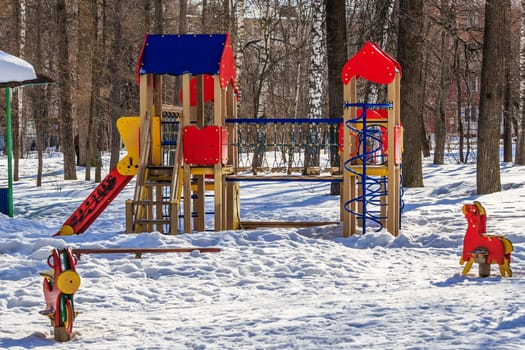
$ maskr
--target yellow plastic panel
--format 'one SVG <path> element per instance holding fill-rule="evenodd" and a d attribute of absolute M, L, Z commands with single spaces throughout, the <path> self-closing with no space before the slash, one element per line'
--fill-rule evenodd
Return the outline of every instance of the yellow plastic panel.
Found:
<path fill-rule="evenodd" d="M 140 158 L 140 116 L 123 116 L 118 119 L 116 125 L 127 151 L 127 155 L 118 162 L 117 167 L 120 174 L 125 175 L 137 175 Z M 152 165 L 161 165 L 160 125 L 160 117 L 154 117 L 152 127 L 153 131 L 152 144 Z"/>
<path fill-rule="evenodd" d="M 136 175 L 138 171 L 140 143 L 140 117 L 136 116 L 124 116 L 117 119 L 116 125 L 125 147 L 127 151 L 127 155 L 117 163 L 117 168 L 120 174 L 125 175 Z"/>

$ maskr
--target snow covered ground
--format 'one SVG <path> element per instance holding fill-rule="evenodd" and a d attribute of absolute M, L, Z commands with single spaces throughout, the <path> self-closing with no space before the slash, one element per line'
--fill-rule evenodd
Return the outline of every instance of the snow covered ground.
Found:
<path fill-rule="evenodd" d="M 51 237 L 96 185 L 82 181 L 62 181 L 60 154 L 48 154 L 45 159 L 43 187 L 35 187 L 36 158 L 21 160 L 21 180 L 14 185 L 15 219 L 0 215 L 0 348 L 79 349 L 485 349 L 525 349 L 525 167 L 502 164 L 503 192 L 476 196 L 475 164 L 434 166 L 425 160 L 424 171 L 425 188 L 406 189 L 401 235 L 396 238 L 385 232 L 370 232 L 359 237 L 341 238 L 341 226 L 293 229 L 261 229 L 248 231 L 207 232 L 169 237 L 155 232 L 135 235 L 124 235 L 124 201 L 133 196 L 133 181 L 84 235 L 69 237 Z M 48 268 L 46 260 L 52 247 L 100 248 L 109 247 L 187 247 L 220 247 L 221 253 L 145 255 L 139 260 L 128 254 L 82 256 L 76 269 L 83 281 L 75 297 L 76 308 L 82 311 L 74 323 L 75 338 L 67 343 L 55 343 L 48 319 L 37 313 L 45 307 L 39 272 Z M 338 221 L 339 200 L 328 195 L 328 184 L 292 183 L 281 184 L 242 183 L 241 215 L 243 220 Z M 488 213 L 487 232 L 506 235 L 515 245 L 512 260 L 513 277 L 502 279 L 493 265 L 491 278 L 477 278 L 477 264 L 468 276 L 462 276 L 458 261 L 467 224 L 460 207 L 474 200 L 482 202 Z M 6 160 L 4 156 L 0 161 L 0 174 L 6 174 Z M 83 179 L 83 168 L 78 168 L 79 179 Z"/>

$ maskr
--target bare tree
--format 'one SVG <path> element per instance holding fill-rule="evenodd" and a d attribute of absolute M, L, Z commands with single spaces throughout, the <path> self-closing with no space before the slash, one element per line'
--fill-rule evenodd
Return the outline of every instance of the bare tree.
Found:
<path fill-rule="evenodd" d="M 235 56 L 237 81 L 240 83 L 243 66 L 243 59 L 244 44 L 246 39 L 245 24 L 244 18 L 245 16 L 245 4 L 244 0 L 235 0 L 236 27 L 236 31 Z M 240 95 L 241 93 L 240 88 L 238 85 L 238 91 Z"/>
<path fill-rule="evenodd" d="M 323 73 L 324 61 L 323 32 L 323 4 L 322 0 L 314 0 L 311 5 L 313 14 L 312 19 L 311 32 L 310 73 L 308 95 L 309 110 L 308 115 L 309 118 L 320 118 L 322 115 L 322 105 L 321 101 L 323 94 Z"/>
<path fill-rule="evenodd" d="M 520 86 L 519 90 L 520 104 L 520 126 L 519 135 L 516 152 L 516 163 L 521 165 L 525 165 L 525 0 L 521 0 L 521 18 L 520 41 L 520 52 L 519 56 L 520 72 Z"/>
<path fill-rule="evenodd" d="M 37 174 L 36 187 L 42 186 L 43 167 L 43 151 L 45 147 L 45 140 L 48 129 L 49 109 L 47 98 L 48 87 L 47 86 L 30 89 L 29 96 L 32 102 L 31 111 L 35 128 L 36 145 L 38 162 L 37 169 Z M 32 49 L 35 71 L 44 72 L 44 55 L 46 54 L 45 47 L 43 40 L 47 31 L 42 20 L 44 17 L 45 10 L 41 1 L 37 1 L 28 8 L 28 11 L 34 12 L 30 18 L 34 19 L 33 24 L 28 32 L 33 39 L 32 42 L 34 46 Z"/>
<path fill-rule="evenodd" d="M 505 20 L 506 12 L 505 0 L 487 0 L 485 7 L 485 24 L 483 46 L 483 52 L 478 129 L 477 185 L 477 194 L 486 194 L 501 191 L 499 159 L 500 123 L 502 110 L 503 98 L 504 63 L 505 48 L 504 31 Z"/>
<path fill-rule="evenodd" d="M 71 80 L 69 61 L 69 43 L 67 25 L 67 19 L 68 17 L 65 0 L 57 0 L 56 7 L 56 11 L 58 23 L 57 28 L 57 35 L 59 39 L 58 56 L 58 72 L 59 76 L 58 80 L 59 84 L 60 96 L 59 114 L 61 118 L 61 146 L 64 157 L 64 180 L 77 180 L 75 164 L 75 154 L 74 147 L 72 105 L 71 101 L 72 97 Z"/>
<path fill-rule="evenodd" d="M 401 115 L 405 131 L 404 136 L 403 183 L 404 187 L 423 187 L 421 127 L 423 129 L 422 112 L 422 100 L 421 96 L 422 86 L 421 76 L 423 59 L 422 50 L 422 36 L 423 0 L 400 0 L 400 11 L 398 45 L 398 59 L 403 71 L 403 77 L 401 83 Z"/>
<path fill-rule="evenodd" d="M 314 0 L 311 5 L 312 9 L 311 39 L 310 52 L 310 69 L 308 89 L 308 118 L 321 118 L 323 113 L 322 106 L 324 72 L 325 56 L 325 49 L 323 43 L 324 30 L 323 0 Z M 313 146 L 309 146 L 305 148 L 304 171 L 306 173 L 308 167 L 314 167 L 319 166 L 319 147 Z"/>
<path fill-rule="evenodd" d="M 434 164 L 444 164 L 445 145 L 447 134 L 446 124 L 447 124 L 446 104 L 448 100 L 449 89 L 454 81 L 451 79 L 452 71 L 451 69 L 453 65 L 449 60 L 454 58 L 449 54 L 451 48 L 450 31 L 453 24 L 454 17 L 452 15 L 452 9 L 449 0 L 440 0 L 440 9 L 442 21 L 441 30 L 441 38 L 439 54 L 440 65 L 438 97 L 438 109 L 436 114 L 435 133 Z"/>
<path fill-rule="evenodd" d="M 343 86 L 341 78 L 341 71 L 347 59 L 347 50 L 346 31 L 340 28 L 346 28 L 346 8 L 344 0 L 325 0 L 326 20 L 327 53 L 328 73 L 328 114 L 330 118 L 340 118 L 343 114 Z M 337 147 L 331 147 L 330 154 L 332 167 L 340 168 L 340 158 Z M 336 195 L 340 194 L 340 184 L 334 183 L 331 186 L 331 194 Z M 337 137 L 337 129 L 331 129 L 330 137 L 331 143 L 336 143 Z"/>
<path fill-rule="evenodd" d="M 506 22 L 504 26 L 505 30 L 504 39 L 505 49 L 504 62 L 504 76 L 503 109 L 503 162 L 512 162 L 513 158 L 512 144 L 513 132 L 513 118 L 512 111 L 513 107 L 512 102 L 512 68 L 511 62 L 514 58 L 511 48 L 511 42 L 512 38 L 511 33 L 511 20 L 510 16 L 511 12 L 511 0 L 505 0 L 505 12 L 509 15 L 504 17 Z"/>
<path fill-rule="evenodd" d="M 93 46 L 93 41 L 92 36 L 96 20 L 95 14 L 93 13 L 92 6 L 96 6 L 96 1 L 87 1 L 79 3 L 78 16 L 78 26 L 77 77 L 76 81 L 77 85 L 74 96 L 76 100 L 75 107 L 75 114 L 77 117 L 77 130 L 75 133 L 75 145 L 77 156 L 77 165 L 85 166 L 87 162 L 87 146 L 88 133 L 79 131 L 88 130 L 88 124 L 90 108 L 90 102 L 92 91 L 91 86 Z"/>
<path fill-rule="evenodd" d="M 125 85 L 122 72 L 122 67 L 120 63 L 125 60 L 122 54 L 123 51 L 122 46 L 122 0 L 113 0 L 113 15 L 109 16 L 111 19 L 111 24 L 113 30 L 112 47 L 112 53 L 108 58 L 108 63 L 110 67 L 114 67 L 115 73 L 111 81 L 111 86 L 110 99 L 111 99 L 110 110 L 111 130 L 112 138 L 110 164 L 110 168 L 114 168 L 117 164 L 119 160 L 121 143 L 120 136 L 116 127 L 116 122 L 122 113 L 122 96 L 121 92 Z M 162 5 L 157 2 L 156 6 Z"/>

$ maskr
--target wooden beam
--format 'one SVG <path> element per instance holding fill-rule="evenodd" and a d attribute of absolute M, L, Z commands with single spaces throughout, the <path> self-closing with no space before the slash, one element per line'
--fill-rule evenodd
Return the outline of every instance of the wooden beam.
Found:
<path fill-rule="evenodd" d="M 193 199 L 194 211 L 198 214 L 194 219 L 194 224 L 195 230 L 201 232 L 205 230 L 205 187 L 206 183 L 205 179 L 205 175 L 195 175 L 196 181 L 196 191 L 194 191 L 197 197 Z"/>
<path fill-rule="evenodd" d="M 221 248 L 209 247 L 187 247 L 183 248 L 118 248 L 96 249 L 88 249 L 75 248 L 71 249 L 71 253 L 79 257 L 84 254 L 127 254 L 131 253 L 135 254 L 135 258 L 140 258 L 142 254 L 149 253 L 190 253 L 194 251 L 198 251 L 201 253 L 216 253 L 221 251 Z"/>
<path fill-rule="evenodd" d="M 214 211 L 215 231 L 220 231 L 224 229 L 223 222 L 224 217 L 222 209 L 223 205 L 223 184 L 224 180 L 222 174 L 222 164 L 220 160 L 217 164 L 214 165 Z M 220 77 L 217 73 L 214 77 L 214 119 L 213 124 L 216 126 L 222 127 L 224 118 L 223 99 L 223 91 L 220 84 Z"/>
<path fill-rule="evenodd" d="M 204 76 L 201 74 L 196 76 L 196 104 L 194 108 L 195 108 L 196 112 L 196 119 L 197 123 L 196 126 L 202 129 L 204 126 Z"/>
<path fill-rule="evenodd" d="M 262 182 L 276 182 L 280 181 L 301 182 L 341 182 L 343 177 L 340 175 L 321 175 L 317 176 L 313 175 L 312 176 L 304 175 L 267 175 L 226 175 L 226 181 L 233 182 L 243 181 Z"/>
<path fill-rule="evenodd" d="M 185 162 L 183 168 L 183 186 L 184 208 L 184 233 L 191 233 L 192 231 L 191 213 L 192 209 L 191 200 L 191 180 L 190 165 Z M 182 123 L 180 126 L 180 132 L 183 132 L 183 128 L 190 125 L 190 73 L 185 73 L 182 78 L 183 84 L 183 118 Z"/>
<path fill-rule="evenodd" d="M 311 227 L 333 225 L 339 225 L 341 222 L 327 222 L 323 221 L 307 222 L 259 222 L 245 221 L 241 221 L 240 225 L 242 229 L 253 229 L 266 227 L 267 228 L 292 228 Z"/>
<path fill-rule="evenodd" d="M 356 196 L 356 177 L 344 169 L 344 162 L 343 164 L 343 183 L 341 197 L 341 215 L 343 223 L 343 236 L 346 237 L 356 233 L 356 220 L 354 215 L 346 211 L 344 208 L 345 203 L 348 203 L 350 199 L 354 199 Z M 342 162 L 348 160 L 352 150 L 351 140 L 348 128 L 346 128 L 346 123 L 356 116 L 356 107 L 345 108 L 343 117 L 344 121 L 343 129 L 343 150 L 343 154 L 341 157 Z M 355 102 L 357 98 L 357 86 L 356 77 L 353 77 L 348 84 L 343 86 L 343 98 L 345 102 Z M 352 210 L 355 211 L 355 203 L 350 205 Z"/>

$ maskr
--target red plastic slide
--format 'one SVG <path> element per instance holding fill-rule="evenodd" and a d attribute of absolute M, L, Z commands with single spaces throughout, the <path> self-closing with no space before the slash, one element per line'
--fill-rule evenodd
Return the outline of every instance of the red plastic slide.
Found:
<path fill-rule="evenodd" d="M 118 172 L 117 168 L 114 168 L 94 190 L 82 203 L 77 209 L 65 222 L 62 227 L 54 236 L 70 235 L 83 233 L 98 217 L 107 207 L 112 201 L 132 179 L 134 175 L 123 175 Z"/>

